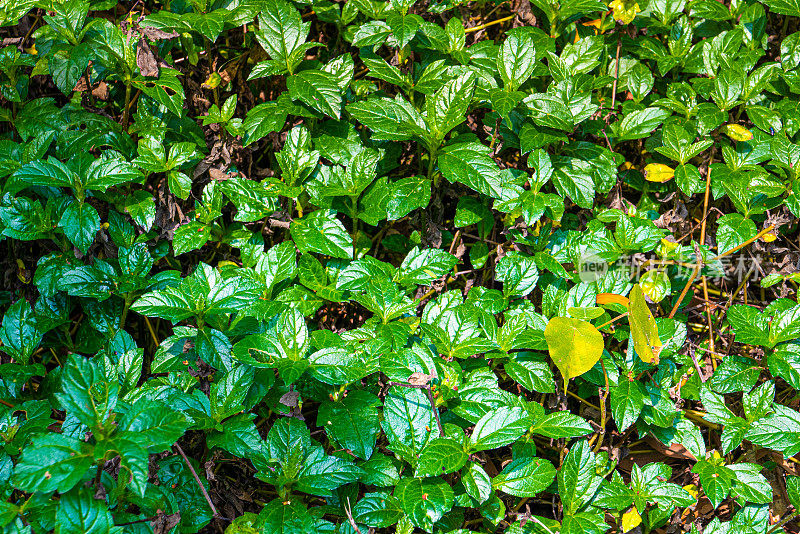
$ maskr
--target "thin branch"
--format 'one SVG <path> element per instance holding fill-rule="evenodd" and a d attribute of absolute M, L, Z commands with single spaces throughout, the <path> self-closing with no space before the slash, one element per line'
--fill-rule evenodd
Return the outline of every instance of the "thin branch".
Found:
<path fill-rule="evenodd" d="M 497 24 L 513 19 L 517 15 L 515 14 L 506 17 L 489 22 L 478 26 L 467 28 L 464 30 L 466 34 L 467 33 L 478 31 Z"/>
<path fill-rule="evenodd" d="M 616 52 L 615 73 L 612 90 L 612 98 L 611 109 L 614 110 L 615 108 L 617 87 L 619 75 L 619 64 L 621 44 L 621 34 L 618 33 L 617 46 Z"/>
<path fill-rule="evenodd" d="M 350 502 L 349 497 L 346 497 L 346 505 L 344 506 L 344 510 L 347 518 L 350 524 L 353 528 L 358 534 L 363 534 L 357 525 L 352 515 Z"/>
<path fill-rule="evenodd" d="M 209 505 L 215 518 L 219 518 L 221 517 L 218 512 L 205 487 L 202 483 L 200 479 L 185 453 L 177 441 L 174 445 L 179 454 L 181 455 L 189 469 L 193 477 L 200 488 L 204 497 Z"/>
<path fill-rule="evenodd" d="M 405 382 L 389 382 L 387 386 L 394 386 L 425 390 L 431 406 L 432 411 L 436 421 L 440 436 L 444 437 L 445 435 L 435 403 L 431 390 L 430 384 L 419 385 L 417 384 L 412 384 Z"/>

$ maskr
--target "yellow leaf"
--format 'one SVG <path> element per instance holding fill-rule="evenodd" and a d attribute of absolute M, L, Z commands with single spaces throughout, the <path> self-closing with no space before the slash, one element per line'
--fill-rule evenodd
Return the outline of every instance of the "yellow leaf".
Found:
<path fill-rule="evenodd" d="M 775 241 L 778 237 L 772 232 L 768 232 L 762 236 L 762 240 L 767 243 Z"/>
<path fill-rule="evenodd" d="M 570 378 L 579 376 L 591 369 L 601 357 L 604 347 L 604 343 L 602 335 L 592 324 L 578 319 L 562 317 L 555 317 L 549 321 L 544 333 L 551 358 L 560 371 L 566 383 Z"/>
<path fill-rule="evenodd" d="M 569 307 L 567 311 L 569 315 L 575 318 L 585 320 L 591 320 L 601 316 L 604 312 L 603 308 L 595 307 Z"/>
<path fill-rule="evenodd" d="M 721 127 L 721 131 L 734 141 L 748 141 L 753 139 L 753 135 L 748 129 L 741 125 L 737 124 L 727 124 Z"/>
<path fill-rule="evenodd" d="M 699 489 L 696 485 L 692 484 L 688 484 L 688 485 L 683 486 L 683 489 L 687 491 L 693 498 L 698 499 L 699 497 Z"/>
<path fill-rule="evenodd" d="M 213 72 L 202 85 L 202 87 L 207 88 L 213 89 L 217 88 L 221 84 L 222 80 L 221 76 L 217 72 Z"/>
<path fill-rule="evenodd" d="M 664 254 L 668 254 L 673 252 L 678 248 L 679 244 L 678 242 L 674 241 L 674 238 L 669 239 L 664 237 L 660 242 L 663 249 Z"/>
<path fill-rule="evenodd" d="M 621 295 L 610 293 L 599 293 L 596 298 L 596 302 L 598 305 L 613 304 L 620 304 L 626 307 L 630 306 L 629 305 L 629 299 Z"/>
<path fill-rule="evenodd" d="M 654 269 L 647 272 L 640 277 L 639 284 L 646 296 L 653 302 L 657 303 L 662 301 L 670 292 L 671 284 L 667 271 Z"/>
<path fill-rule="evenodd" d="M 630 24 L 634 19 L 637 13 L 641 11 L 641 7 L 637 3 L 630 0 L 614 0 L 607 5 L 613 9 L 613 16 L 615 20 L 624 25 Z"/>
<path fill-rule="evenodd" d="M 638 284 L 632 288 L 630 295 L 630 311 L 629 320 L 634 346 L 636 352 L 642 360 L 648 363 L 658 364 L 661 350 L 662 344 L 658 336 L 658 329 L 654 318 L 646 302 L 644 293 Z"/>
<path fill-rule="evenodd" d="M 621 528 L 621 532 L 625 533 L 630 531 L 634 529 L 642 523 L 642 519 L 636 508 L 632 507 L 631 509 L 626 512 L 622 515 Z"/>
<path fill-rule="evenodd" d="M 644 170 L 644 176 L 646 180 L 653 182 L 663 183 L 671 180 L 674 176 L 674 169 L 664 164 L 652 163 L 646 166 Z"/>

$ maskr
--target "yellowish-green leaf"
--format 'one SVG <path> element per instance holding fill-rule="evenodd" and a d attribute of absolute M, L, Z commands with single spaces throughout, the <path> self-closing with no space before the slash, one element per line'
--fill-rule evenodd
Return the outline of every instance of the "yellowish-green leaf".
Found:
<path fill-rule="evenodd" d="M 652 182 L 662 183 L 670 180 L 674 177 L 675 171 L 670 167 L 666 165 L 657 163 L 652 163 L 645 166 L 644 173 L 645 179 Z"/>
<path fill-rule="evenodd" d="M 629 304 L 629 299 L 621 295 L 616 294 L 612 293 L 599 293 L 596 298 L 597 305 L 620 304 L 626 308 L 628 308 Z"/>
<path fill-rule="evenodd" d="M 632 507 L 631 509 L 626 512 L 622 515 L 621 528 L 622 532 L 630 532 L 642 523 L 642 519 L 636 508 Z"/>
<path fill-rule="evenodd" d="M 594 306 L 590 307 L 569 307 L 567 311 L 569 315 L 575 318 L 585 320 L 591 320 L 601 316 L 605 312 L 602 308 Z"/>
<path fill-rule="evenodd" d="M 592 324 L 578 319 L 562 317 L 555 317 L 549 321 L 544 333 L 551 358 L 560 371 L 565 381 L 581 375 L 591 369 L 601 357 L 604 346 L 603 336 Z"/>
<path fill-rule="evenodd" d="M 659 362 L 659 355 L 661 351 L 662 344 L 659 338 L 657 326 L 654 318 L 646 302 L 644 293 L 641 288 L 637 283 L 632 289 L 630 293 L 630 312 L 629 319 L 635 351 L 644 362 L 656 364 Z"/>
<path fill-rule="evenodd" d="M 751 131 L 739 124 L 727 124 L 721 127 L 721 131 L 734 141 L 748 141 L 753 139 L 753 135 Z"/>

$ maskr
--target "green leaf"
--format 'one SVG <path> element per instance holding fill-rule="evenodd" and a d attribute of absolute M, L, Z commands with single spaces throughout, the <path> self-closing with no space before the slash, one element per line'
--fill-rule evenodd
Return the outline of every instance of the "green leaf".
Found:
<path fill-rule="evenodd" d="M 386 98 L 373 98 L 360 102 L 355 102 L 348 105 L 347 109 L 351 116 L 371 130 L 373 139 L 380 140 L 407 140 L 414 136 L 425 138 L 428 134 L 423 118 L 409 102 L 399 95 L 394 100 Z"/>
<path fill-rule="evenodd" d="M 88 204 L 83 202 L 72 202 L 66 206 L 59 222 L 58 226 L 63 229 L 64 233 L 67 237 L 79 250 L 85 254 L 93 242 L 96 234 L 100 228 L 100 218 L 96 209 Z"/>
<path fill-rule="evenodd" d="M 776 313 L 770 324 L 770 345 L 774 346 L 775 344 L 800 338 L 800 304 L 790 308 L 782 310 Z"/>
<path fill-rule="evenodd" d="M 717 369 L 709 382 L 709 386 L 718 393 L 724 394 L 751 389 L 755 384 L 760 374 L 761 370 L 756 361 L 736 355 L 729 355 Z"/>
<path fill-rule="evenodd" d="M 321 496 L 328 496 L 334 490 L 342 486 L 357 481 L 363 471 L 353 463 L 333 456 L 326 455 L 321 447 L 312 447 L 310 453 L 303 461 L 303 466 L 298 474 L 296 486 L 299 491 Z"/>
<path fill-rule="evenodd" d="M 440 478 L 428 478 L 424 479 L 414 478 L 402 478 L 395 488 L 394 494 L 399 500 L 403 510 L 415 526 L 429 532 L 433 532 L 433 524 L 441 518 L 453 505 L 454 494 L 450 485 Z"/>
<path fill-rule="evenodd" d="M 618 385 L 611 389 L 610 399 L 612 416 L 617 426 L 620 431 L 625 431 L 634 423 L 638 420 L 644 406 L 644 392 L 642 386 L 638 381 L 626 379 L 621 379 Z"/>
<path fill-rule="evenodd" d="M 597 475 L 595 469 L 595 455 L 591 450 L 587 441 L 581 441 L 570 449 L 558 474 L 558 488 L 567 514 L 573 515 L 582 508 L 585 503 L 590 502 L 595 493 L 599 490 L 602 478 Z"/>
<path fill-rule="evenodd" d="M 593 206 L 596 189 L 590 164 L 584 160 L 572 157 L 559 156 L 554 158 L 554 170 L 552 176 L 552 181 L 558 192 L 562 197 L 567 197 L 580 207 L 589 209 Z"/>
<path fill-rule="evenodd" d="M 509 175 L 499 169 L 497 165 L 490 156 L 491 152 L 489 148 L 480 143 L 472 141 L 454 143 L 445 147 L 438 158 L 439 166 L 443 176 L 452 183 L 461 182 L 476 191 L 494 198 L 504 198 L 515 190 L 509 182 Z"/>
<path fill-rule="evenodd" d="M 548 487 L 556 477 L 556 470 L 549 461 L 538 458 L 523 457 L 515 459 L 506 466 L 501 473 L 492 479 L 492 488 L 517 497 L 534 497 Z"/>
<path fill-rule="evenodd" d="M 484 503 L 491 496 L 493 491 L 491 478 L 479 464 L 470 461 L 470 464 L 463 470 L 461 480 L 467 494 L 469 495 L 479 503 Z"/>
<path fill-rule="evenodd" d="M 466 464 L 468 457 L 467 453 L 461 443 L 449 438 L 442 437 L 431 440 L 425 447 L 420 456 L 416 471 L 415 476 L 420 477 L 436 477 L 448 474 L 459 470 Z"/>
<path fill-rule="evenodd" d="M 637 139 L 649 136 L 655 129 L 663 123 L 666 118 L 670 116 L 670 112 L 659 108 L 650 107 L 645 109 L 636 111 L 629 113 L 620 121 L 614 124 L 614 128 L 616 132 L 616 137 L 615 142 Z"/>
<path fill-rule="evenodd" d="M 132 86 L 136 87 L 149 97 L 166 107 L 169 111 L 178 117 L 181 117 L 185 96 L 183 86 L 178 76 L 181 74 L 177 71 L 169 68 L 161 68 L 159 78 L 156 80 L 140 76 L 134 79 Z"/>
<path fill-rule="evenodd" d="M 352 508 L 353 519 L 358 523 L 365 524 L 374 528 L 386 528 L 396 523 L 403 517 L 404 512 L 398 499 L 389 493 L 383 492 L 378 492 L 374 493 L 366 493 L 362 499 Z"/>
<path fill-rule="evenodd" d="M 380 403 L 377 397 L 365 391 L 354 391 L 339 402 L 325 402 L 320 406 L 317 417 L 317 425 L 326 428 L 329 436 L 336 440 L 342 447 L 351 451 L 361 459 L 369 459 L 373 452 L 380 429 L 379 419 L 377 407 Z"/>
<path fill-rule="evenodd" d="M 550 438 L 556 439 L 583 436 L 592 432 L 592 427 L 582 417 L 566 412 L 553 412 L 536 421 L 530 429 L 531 432 Z"/>
<path fill-rule="evenodd" d="M 738 214 L 728 214 L 718 219 L 717 238 L 717 247 L 720 254 L 728 251 L 755 237 L 757 233 L 756 226 L 754 222 Z"/>
<path fill-rule="evenodd" d="M 503 293 L 505 297 L 518 296 L 525 296 L 529 294 L 534 290 L 539 279 L 539 272 L 534 258 L 515 251 L 511 251 L 504 255 L 497 263 L 495 276 L 497 280 L 503 282 Z"/>
<path fill-rule="evenodd" d="M 346 385 L 361 379 L 371 372 L 361 355 L 346 347 L 327 347 L 313 353 L 309 357 L 310 367 L 315 377 L 322 382 L 332 385 Z"/>
<path fill-rule="evenodd" d="M 283 127 L 287 117 L 288 113 L 286 109 L 276 101 L 260 103 L 248 111 L 242 125 L 246 133 L 245 140 L 245 146 L 252 144 L 254 142 L 258 141 L 272 132 L 280 131 Z"/>
<path fill-rule="evenodd" d="M 441 141 L 448 132 L 465 120 L 465 116 L 472 99 L 476 81 L 476 74 L 469 71 L 450 80 L 437 91 L 426 99 L 426 114 L 425 121 L 434 138 Z"/>
<path fill-rule="evenodd" d="M 796 343 L 789 343 L 777 346 L 774 353 L 768 354 L 767 358 L 767 362 L 770 372 L 773 376 L 783 378 L 793 389 L 800 390 L 800 346 Z"/>
<path fill-rule="evenodd" d="M 775 413 L 753 423 L 745 437 L 754 444 L 781 452 L 786 456 L 791 456 L 800 451 L 800 416 L 796 411 L 775 403 L 774 407 Z"/>
<path fill-rule="evenodd" d="M 212 227 L 209 225 L 205 225 L 197 221 L 192 221 L 177 228 L 173 238 L 173 250 L 175 255 L 180 255 L 200 248 L 207 243 L 211 236 L 211 231 Z"/>
<path fill-rule="evenodd" d="M 303 58 L 301 54 L 309 48 L 305 43 L 311 23 L 309 22 L 303 23 L 299 13 L 290 3 L 283 0 L 267 0 L 264 4 L 259 21 L 259 28 L 256 34 L 258 41 L 276 64 L 281 65 L 275 69 L 274 75 L 284 72 L 292 73 Z M 309 44 L 314 47 L 317 44 Z"/>
<path fill-rule="evenodd" d="M 591 324 L 577 319 L 561 317 L 555 317 L 548 322 L 544 334 L 551 358 L 559 369 L 566 383 L 570 378 L 579 376 L 591 369 L 601 357 L 604 347 L 603 335 Z"/>
<path fill-rule="evenodd" d="M 80 487 L 62 495 L 59 500 L 56 515 L 56 533 L 61 534 L 102 534 L 110 532 L 114 524 L 113 518 L 104 501 L 95 499 L 92 490 L 86 487 Z"/>
<path fill-rule="evenodd" d="M 740 343 L 755 345 L 767 345 L 769 342 L 769 324 L 765 317 L 755 308 L 744 305 L 733 305 L 728 311 L 727 318 L 735 333 L 735 340 Z"/>
<path fill-rule="evenodd" d="M 183 414 L 176 411 L 161 402 L 142 399 L 135 402 L 122 417 L 119 423 L 120 430 L 134 433 L 142 438 L 142 444 L 146 446 L 150 452 L 157 453 L 167 451 L 182 436 L 189 426 L 189 422 Z"/>
<path fill-rule="evenodd" d="M 655 320 L 648 306 L 643 291 L 637 283 L 631 290 L 629 297 L 630 301 L 629 308 L 629 319 L 634 348 L 638 356 L 647 363 L 658 364 L 662 345 Z"/>
<path fill-rule="evenodd" d="M 415 36 L 420 24 L 423 20 L 419 15 L 411 14 L 391 12 L 387 14 L 386 21 L 390 28 L 400 48 L 405 47 Z"/>
<path fill-rule="evenodd" d="M 426 394 L 419 389 L 415 389 L 395 386 L 390 389 L 384 403 L 382 427 L 389 441 L 391 447 L 400 447 L 413 453 L 415 458 L 429 441 L 438 436 L 438 432 L 429 401 Z"/>
<path fill-rule="evenodd" d="M 35 314 L 25 299 L 19 299 L 6 309 L 0 328 L 0 350 L 23 364 L 27 364 L 30 357 L 38 347 L 42 339 L 44 332 L 40 331 Z"/>
<path fill-rule="evenodd" d="M 311 251 L 336 257 L 349 259 L 353 257 L 353 249 L 352 240 L 345 229 L 343 224 L 335 217 L 336 212 L 332 210 L 317 210 L 311 213 L 293 221 L 290 226 L 290 233 L 296 245 L 301 252 Z"/>
<path fill-rule="evenodd" d="M 732 495 L 743 502 L 747 502 L 761 504 L 767 504 L 773 502 L 773 493 L 771 485 L 767 480 L 760 472 L 762 467 L 758 465 L 750 463 L 739 463 L 728 466 L 733 473 L 733 480 Z"/>
<path fill-rule="evenodd" d="M 699 475 L 701 484 L 704 492 L 711 502 L 715 510 L 727 496 L 730 492 L 735 475 L 734 471 L 727 467 L 720 465 L 716 465 L 708 461 L 699 460 L 692 469 L 692 472 Z"/>
<path fill-rule="evenodd" d="M 264 525 L 261 531 L 276 534 L 296 534 L 316 531 L 314 520 L 303 503 L 297 499 L 285 500 L 281 498 L 276 498 L 266 504 L 259 515 Z"/>
<path fill-rule="evenodd" d="M 536 66 L 536 52 L 533 40 L 529 34 L 517 33 L 507 37 L 504 41 L 497 56 L 497 68 L 507 90 L 514 91 L 529 79 Z"/>
<path fill-rule="evenodd" d="M 44 434 L 34 438 L 30 445 L 25 448 L 21 457 L 14 469 L 12 480 L 14 486 L 28 492 L 38 492 L 47 493 L 55 491 L 65 493 L 75 486 L 83 477 L 86 472 L 94 463 L 91 445 L 87 444 L 76 438 L 59 434 Z"/>
<path fill-rule="evenodd" d="M 422 249 L 416 247 L 410 251 L 401 264 L 397 275 L 394 280 L 400 284 L 408 286 L 419 285 L 425 285 L 443 276 L 458 263 L 458 259 L 454 256 L 443 250 L 437 249 Z"/>
<path fill-rule="evenodd" d="M 21 166 L 12 176 L 5 188 L 4 192 L 15 192 L 23 189 L 28 186 L 71 187 L 75 184 L 79 184 L 79 178 L 70 168 L 60 161 L 50 156 L 47 161 L 40 160 Z"/>
<path fill-rule="evenodd" d="M 493 449 L 507 445 L 517 440 L 531 426 L 531 419 L 523 408 L 516 407 L 502 407 L 486 413 L 476 424 L 470 437 L 471 449 L 477 451 Z"/>
<path fill-rule="evenodd" d="M 254 380 L 254 370 L 244 365 L 239 365 L 225 375 L 211 386 L 209 396 L 212 417 L 218 422 L 243 410 L 246 396 Z"/>
<path fill-rule="evenodd" d="M 57 399 L 68 412 L 93 430 L 102 426 L 112 416 L 118 400 L 119 383 L 115 381 L 110 381 L 95 360 L 89 360 L 79 355 L 72 355 L 67 361 L 61 373 L 61 383 L 63 392 L 56 394 Z"/>
<path fill-rule="evenodd" d="M 342 91 L 337 79 L 333 74 L 319 70 L 308 70 L 290 76 L 287 80 L 287 87 L 291 97 L 304 103 L 313 109 L 337 119 L 341 118 Z"/>
<path fill-rule="evenodd" d="M 416 209 L 423 208 L 429 204 L 431 196 L 431 187 L 432 181 L 422 176 L 418 175 L 417 176 L 405 177 L 389 184 L 390 193 L 387 205 L 387 218 L 392 221 L 401 219 Z"/>
<path fill-rule="evenodd" d="M 798 509 L 800 509 L 800 477 L 795 476 L 791 476 L 786 478 L 786 486 L 789 499 L 790 503 Z"/>

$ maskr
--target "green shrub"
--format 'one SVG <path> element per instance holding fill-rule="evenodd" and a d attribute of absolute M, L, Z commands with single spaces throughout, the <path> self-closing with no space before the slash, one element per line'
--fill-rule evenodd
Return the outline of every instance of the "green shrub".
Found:
<path fill-rule="evenodd" d="M 800 396 L 800 305 L 797 301 L 800 134 L 800 3 L 783 0 L 640 0 L 488 1 L 155 0 L 20 0 L 1 3 L 0 96 L 0 353 L 0 523 L 6 533 L 209 532 L 245 533 L 490 532 L 566 534 L 642 531 L 770 534 L 783 528 L 795 533 L 800 507 Z"/>

